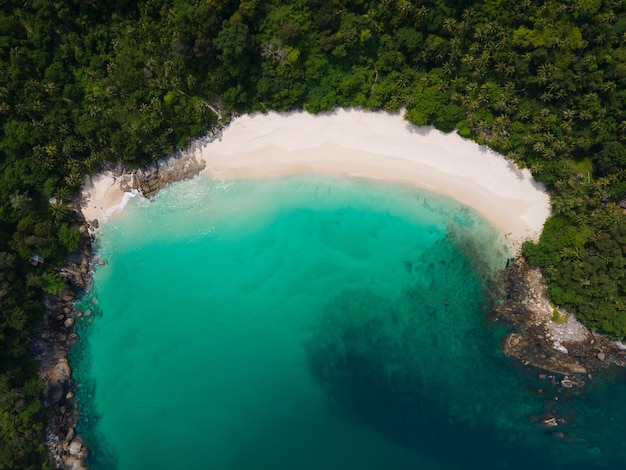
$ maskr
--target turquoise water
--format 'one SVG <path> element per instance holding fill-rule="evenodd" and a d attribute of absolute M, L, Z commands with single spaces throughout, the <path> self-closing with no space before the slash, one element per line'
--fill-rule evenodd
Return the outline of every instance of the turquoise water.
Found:
<path fill-rule="evenodd" d="M 297 177 L 274 180 L 219 183 L 202 177 L 162 191 L 153 202 L 133 198 L 122 214 L 104 225 L 97 248 L 106 265 L 95 271 L 93 291 L 78 308 L 93 312 L 81 318 L 81 343 L 72 351 L 82 415 L 80 430 L 91 444 L 91 469 L 440 469 L 621 468 L 625 452 L 621 444 L 626 418 L 614 409 L 626 394 L 624 382 L 611 370 L 581 390 L 563 390 L 537 378 L 537 373 L 502 355 L 499 344 L 506 331 L 489 320 L 488 311 L 498 294 L 492 283 L 494 270 L 503 267 L 509 254 L 498 232 L 471 210 L 451 200 L 411 189 L 356 179 Z M 538 423 L 547 412 L 567 421 L 555 431 Z"/>

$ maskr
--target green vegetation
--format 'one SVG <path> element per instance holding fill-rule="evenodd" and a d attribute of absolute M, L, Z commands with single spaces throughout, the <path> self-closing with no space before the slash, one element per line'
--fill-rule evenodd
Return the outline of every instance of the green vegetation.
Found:
<path fill-rule="evenodd" d="M 549 304 L 552 309 L 552 312 L 551 321 L 558 324 L 562 324 L 566 322 L 568 317 L 566 313 L 562 315 L 558 309 L 554 304 L 555 303 L 551 302 Z"/>
<path fill-rule="evenodd" d="M 80 241 L 74 213 L 67 207 L 85 175 L 99 170 L 105 162 L 121 162 L 135 168 L 184 145 L 217 122 L 220 113 L 299 109 L 315 112 L 350 106 L 397 111 L 403 107 L 414 124 L 432 124 L 490 146 L 530 170 L 551 191 L 554 212 L 537 244 L 525 243 L 523 253 L 546 274 L 553 302 L 572 311 L 593 328 L 620 339 L 626 336 L 626 220 L 616 202 L 626 194 L 626 5 L 620 0 L 471 1 L 449 0 L 160 0 L 97 2 L 34 0 L 6 0 L 0 13 L 0 351 L 0 468 L 41 467 L 46 452 L 40 444 L 44 426 L 35 369 L 25 345 L 28 334 L 42 317 L 42 293 L 59 291 L 65 283 L 56 271 Z M 44 257 L 44 264 L 31 265 L 33 253 Z"/>

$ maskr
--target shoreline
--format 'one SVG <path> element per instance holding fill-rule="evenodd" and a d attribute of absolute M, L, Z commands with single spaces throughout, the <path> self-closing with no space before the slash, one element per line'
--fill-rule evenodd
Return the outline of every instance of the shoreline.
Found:
<path fill-rule="evenodd" d="M 202 171 L 217 180 L 248 179 L 268 179 L 297 174 L 329 174 L 370 179 L 412 186 L 449 197 L 471 207 L 502 231 L 507 241 L 518 251 L 525 240 L 537 239 L 550 212 L 550 200 L 544 186 L 534 181 L 528 169 L 521 170 L 504 157 L 457 134 L 445 134 L 431 127 L 415 127 L 399 116 L 384 113 L 341 109 L 333 113 L 314 116 L 304 112 L 278 113 L 247 115 L 236 118 L 221 133 L 194 142 L 182 155 L 193 161 L 193 171 L 174 178 L 166 178 L 170 182 L 189 178 Z M 152 195 L 141 184 L 145 173 L 140 170 L 125 175 L 106 172 L 87 178 L 82 189 L 82 212 L 85 219 L 95 228 L 119 211 L 133 194 Z M 147 170 L 154 178 L 165 164 L 157 163 Z"/>
<path fill-rule="evenodd" d="M 187 150 L 175 153 L 145 168 L 132 171 L 119 168 L 88 177 L 78 196 L 77 210 L 83 220 L 82 230 L 86 235 L 84 248 L 66 268 L 69 287 L 55 300 L 50 300 L 48 318 L 54 319 L 39 339 L 57 343 L 49 347 L 54 360 L 39 374 L 46 379 L 47 394 L 53 401 L 48 408 L 51 423 L 46 435 L 46 443 L 59 468 L 84 468 L 89 446 L 75 433 L 79 411 L 74 395 L 75 388 L 67 355 L 70 346 L 79 340 L 74 330 L 75 320 L 85 313 L 75 311 L 76 292 L 88 291 L 98 255 L 91 250 L 100 224 L 120 211 L 134 194 L 149 198 L 171 182 L 192 178 L 203 172 L 222 180 L 241 178 L 267 179 L 299 173 L 334 174 L 407 184 L 451 197 L 473 208 L 501 230 L 506 240 L 519 250 L 523 241 L 538 236 L 549 213 L 549 197 L 542 187 L 533 181 L 530 172 L 517 170 L 506 158 L 457 135 L 444 134 L 432 128 L 416 128 L 397 115 L 341 110 L 332 114 L 318 116 L 296 113 L 242 116 L 229 125 L 193 142 Z M 433 162 L 424 161 L 426 154 L 412 160 L 401 152 L 415 152 L 420 141 L 429 143 L 431 149 L 438 149 Z M 520 305 L 537 297 L 547 302 L 542 291 L 523 290 L 519 299 Z M 355 134 L 332 120 L 338 116 L 344 121 L 358 117 Z M 308 126 L 306 135 L 296 130 L 308 120 L 319 122 L 317 126 Z M 298 158 L 290 160 L 277 159 L 277 150 Z M 397 139 L 388 145 L 381 141 L 384 136 Z M 537 365 L 525 359 L 522 355 L 512 354 L 526 364 Z M 270 119 L 276 126 L 268 130 L 265 119 Z M 319 150 L 324 152 L 323 158 L 318 158 Z M 553 345 L 546 343 L 544 347 L 552 349 Z M 348 140 L 339 139 L 343 133 Z M 521 330 L 532 335 L 531 330 Z"/>
<path fill-rule="evenodd" d="M 455 133 L 445 134 L 431 127 L 416 127 L 407 122 L 399 115 L 341 109 L 331 114 L 315 116 L 303 112 L 258 114 L 239 117 L 224 130 L 221 139 L 203 148 L 200 156 L 207 166 L 204 172 L 219 180 L 244 179 L 268 179 L 301 173 L 328 174 L 365 178 L 413 186 L 452 198 L 471 207 L 503 232 L 508 241 L 518 250 L 524 240 L 537 239 L 550 212 L 550 199 L 543 186 L 533 180 L 529 170 L 521 170 L 504 157 Z"/>

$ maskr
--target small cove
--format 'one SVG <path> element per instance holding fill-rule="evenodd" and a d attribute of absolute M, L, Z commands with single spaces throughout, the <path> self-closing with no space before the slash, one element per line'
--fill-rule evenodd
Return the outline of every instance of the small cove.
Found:
<path fill-rule="evenodd" d="M 584 439 L 559 440 L 534 419 L 556 403 L 552 397 L 563 392 L 538 381 L 535 374 L 502 355 L 498 342 L 505 332 L 486 318 L 491 303 L 484 280 L 495 266 L 503 267 L 508 253 L 497 231 L 470 209 L 454 201 L 407 187 L 339 177 L 294 177 L 265 181 L 215 182 L 205 176 L 169 187 L 152 202 L 135 198 L 120 215 L 103 226 L 97 249 L 108 263 L 95 272 L 93 291 L 78 308 L 92 308 L 94 321 L 82 323 L 81 342 L 72 355 L 83 414 L 81 429 L 92 445 L 91 468 L 514 468 L 553 468 L 560 463 L 574 465 L 620 462 L 620 446 L 606 437 L 622 429 L 618 419 L 608 431 L 587 417 L 570 419 L 584 425 L 567 436 L 584 434 Z M 560 397 L 559 412 L 579 416 L 582 400 L 587 400 L 597 416 L 606 416 L 610 409 L 599 396 L 614 396 L 622 385 L 608 385 L 609 376 L 594 383 L 595 394 L 587 399 L 588 389 Z"/>

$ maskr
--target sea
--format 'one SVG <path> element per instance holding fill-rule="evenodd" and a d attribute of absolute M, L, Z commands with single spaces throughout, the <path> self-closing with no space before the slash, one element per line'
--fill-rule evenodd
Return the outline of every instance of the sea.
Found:
<path fill-rule="evenodd" d="M 151 200 L 133 198 L 123 210 L 101 226 L 95 249 L 104 264 L 95 270 L 93 288 L 75 308 L 80 340 L 70 353 L 81 416 L 78 430 L 90 447 L 89 467 L 94 470 L 177 469 L 287 470 L 394 469 L 438 470 L 467 469 L 626 469 L 626 380 L 623 372 L 612 368 L 587 379 L 585 387 L 566 389 L 558 384 L 559 376 L 539 378 L 541 372 L 503 354 L 501 344 L 510 327 L 494 321 L 489 311 L 506 297 L 498 276 L 514 252 L 498 230 L 462 202 L 399 184 L 337 176 L 302 175 L 266 180 L 217 181 L 205 175 L 169 186 Z M 554 417 L 559 426 L 544 426 L 545 417 Z"/>

